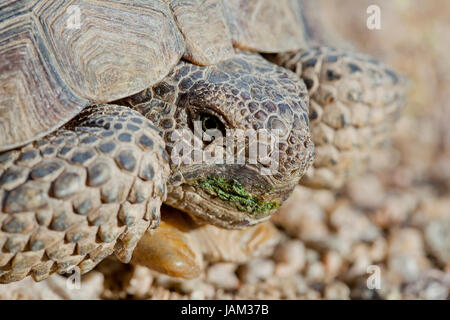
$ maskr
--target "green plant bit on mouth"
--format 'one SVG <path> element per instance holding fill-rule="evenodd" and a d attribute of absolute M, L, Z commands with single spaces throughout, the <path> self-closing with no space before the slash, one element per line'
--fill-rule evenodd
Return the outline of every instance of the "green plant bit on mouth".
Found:
<path fill-rule="evenodd" d="M 266 202 L 257 198 L 247 191 L 246 190 L 241 183 L 234 179 L 232 180 L 228 180 L 222 177 L 207 177 L 209 178 L 200 179 L 195 183 L 193 185 L 201 188 L 210 195 L 216 196 L 225 201 L 230 201 L 234 203 L 239 211 L 251 213 L 257 215 L 262 215 L 267 214 L 270 210 L 278 208 L 280 205 L 276 202 Z"/>

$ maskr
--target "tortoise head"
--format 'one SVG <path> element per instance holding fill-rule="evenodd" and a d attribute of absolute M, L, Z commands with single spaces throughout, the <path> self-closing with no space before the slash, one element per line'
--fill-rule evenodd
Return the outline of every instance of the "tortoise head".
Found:
<path fill-rule="evenodd" d="M 168 204 L 189 213 L 194 217 L 227 228 L 240 228 L 266 220 L 289 195 L 313 159 L 313 144 L 310 138 L 308 118 L 308 99 L 306 87 L 296 74 L 270 63 L 257 54 L 237 53 L 234 58 L 218 64 L 204 67 L 182 62 L 161 83 L 134 99 L 152 100 L 135 106 L 161 129 L 170 158 L 172 173 L 169 182 Z"/>

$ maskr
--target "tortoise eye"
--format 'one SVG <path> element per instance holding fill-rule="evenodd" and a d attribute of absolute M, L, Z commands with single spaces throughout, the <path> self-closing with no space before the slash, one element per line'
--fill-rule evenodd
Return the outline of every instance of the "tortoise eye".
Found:
<path fill-rule="evenodd" d="M 202 129 L 205 131 L 210 130 L 217 130 L 224 131 L 224 126 L 222 122 L 216 117 L 212 115 L 208 114 L 201 114 L 200 116 L 200 120 L 202 125 Z"/>
<path fill-rule="evenodd" d="M 208 115 L 203 115 L 201 118 L 202 123 L 202 127 L 204 131 L 213 129 L 217 129 L 219 128 L 219 124 L 218 119 L 212 116 Z"/>

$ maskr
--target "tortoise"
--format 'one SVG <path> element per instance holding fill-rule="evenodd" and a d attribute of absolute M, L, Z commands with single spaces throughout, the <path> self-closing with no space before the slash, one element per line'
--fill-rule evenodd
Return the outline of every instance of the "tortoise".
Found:
<path fill-rule="evenodd" d="M 0 6 L 0 255 L 0 283 L 15 282 L 29 275 L 39 282 L 54 272 L 65 273 L 77 265 L 84 274 L 112 253 L 123 263 L 134 261 L 168 274 L 187 278 L 197 276 L 203 259 L 232 260 L 263 251 L 274 244 L 277 232 L 267 220 L 287 198 L 306 171 L 305 185 L 317 188 L 339 188 L 368 157 L 372 149 L 385 139 L 404 102 L 404 82 L 402 77 L 382 63 L 364 55 L 315 44 L 326 33 L 309 4 L 302 1 L 210 0 L 88 1 L 10 0 Z M 268 152 L 263 157 L 250 158 L 253 140 L 246 132 L 258 132 L 257 145 Z M 232 161 L 194 161 L 196 152 L 213 157 L 218 154 L 230 155 Z M 160 206 L 164 203 L 188 214 L 190 218 L 167 208 L 161 222 Z M 231 131 L 239 133 L 231 136 L 232 149 L 226 143 Z M 258 135 L 263 131 L 270 133 L 264 139 Z M 186 144 L 192 147 L 186 154 L 183 148 Z"/>

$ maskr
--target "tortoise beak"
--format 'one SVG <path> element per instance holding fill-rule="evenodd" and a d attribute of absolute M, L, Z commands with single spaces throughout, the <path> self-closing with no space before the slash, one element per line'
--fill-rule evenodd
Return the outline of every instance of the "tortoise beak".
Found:
<path fill-rule="evenodd" d="M 262 174 L 256 166 L 250 165 L 222 164 L 224 165 L 198 166 L 189 167 L 174 173 L 169 180 L 169 193 L 166 203 L 174 207 L 187 212 L 197 220 L 202 220 L 224 228 L 232 229 L 241 228 L 259 223 L 268 219 L 280 206 L 287 198 L 297 183 L 297 179 L 281 183 L 272 176 Z"/>

